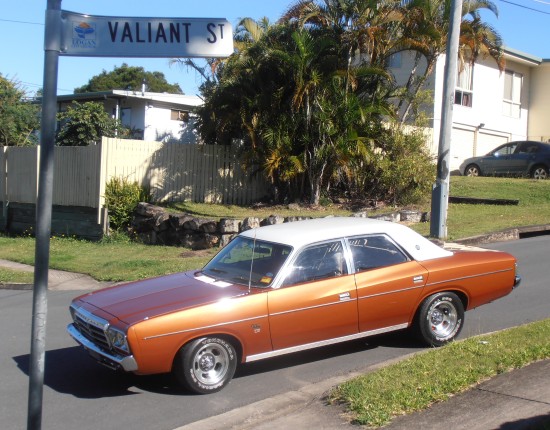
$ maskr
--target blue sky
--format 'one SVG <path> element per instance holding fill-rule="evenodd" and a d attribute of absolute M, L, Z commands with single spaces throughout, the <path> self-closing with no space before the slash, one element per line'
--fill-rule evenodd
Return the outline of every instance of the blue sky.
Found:
<path fill-rule="evenodd" d="M 62 0 L 61 9 L 94 15 L 156 17 L 188 17 L 225 18 L 235 26 L 241 17 L 250 17 L 256 19 L 266 16 L 272 21 L 276 21 L 292 2 L 288 0 L 214 0 L 202 1 L 176 0 L 136 1 L 96 0 L 90 1 Z M 43 58 L 44 16 L 47 0 L 3 0 L 0 22 L 0 73 L 5 77 L 17 80 L 30 95 L 43 85 Z M 543 59 L 550 59 L 550 0 L 493 0 L 500 10 L 499 18 L 485 13 L 484 18 L 500 32 L 506 46 Z M 194 72 L 189 72 L 176 66 L 169 67 L 168 59 L 122 58 L 60 57 L 57 94 L 71 94 L 74 88 L 85 84 L 93 76 L 105 70 L 109 71 L 124 62 L 130 65 L 143 67 L 148 71 L 162 71 L 170 83 L 178 83 L 186 94 L 197 94 L 200 81 Z"/>

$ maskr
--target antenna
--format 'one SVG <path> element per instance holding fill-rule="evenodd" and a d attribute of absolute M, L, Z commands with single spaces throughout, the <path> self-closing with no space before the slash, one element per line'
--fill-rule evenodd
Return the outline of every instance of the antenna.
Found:
<path fill-rule="evenodd" d="M 251 289 L 251 282 L 253 267 L 254 259 L 255 255 L 256 235 L 256 229 L 255 227 L 254 232 L 253 246 L 252 253 L 252 257 L 250 267 L 249 279 L 248 286 L 248 291 L 250 295 Z"/>

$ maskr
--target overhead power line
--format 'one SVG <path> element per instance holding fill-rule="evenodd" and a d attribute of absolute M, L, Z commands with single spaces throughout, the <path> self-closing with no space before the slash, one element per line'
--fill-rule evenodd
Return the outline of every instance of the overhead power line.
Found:
<path fill-rule="evenodd" d="M 505 0 L 500 0 L 501 2 L 509 4 L 515 6 L 532 11 L 543 14 L 550 15 L 550 12 L 540 10 L 527 6 L 516 3 L 511 1 Z M 540 3 L 546 4 L 550 4 L 542 1 L 537 1 Z M 538 0 L 534 0 L 536 1 Z"/>
<path fill-rule="evenodd" d="M 43 26 L 45 25 L 44 23 L 32 22 L 15 20 L 5 19 L 0 19 L 1 22 L 7 22 L 23 24 L 35 25 L 39 25 Z"/>

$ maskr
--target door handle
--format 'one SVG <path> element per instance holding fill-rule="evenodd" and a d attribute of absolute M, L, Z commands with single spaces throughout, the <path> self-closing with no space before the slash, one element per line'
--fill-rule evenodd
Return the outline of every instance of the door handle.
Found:
<path fill-rule="evenodd" d="M 351 297 L 350 292 L 346 292 L 344 293 L 340 293 L 339 296 L 340 301 L 346 301 L 351 299 Z"/>

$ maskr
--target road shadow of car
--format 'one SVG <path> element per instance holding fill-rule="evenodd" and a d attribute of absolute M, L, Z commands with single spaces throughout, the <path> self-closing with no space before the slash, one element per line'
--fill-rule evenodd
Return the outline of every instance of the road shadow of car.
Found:
<path fill-rule="evenodd" d="M 57 392 L 73 395 L 78 398 L 89 399 L 135 395 L 143 391 L 160 394 L 185 396 L 194 395 L 180 387 L 174 379 L 171 374 L 149 375 L 140 376 L 119 371 L 114 371 L 97 363 L 79 346 L 50 350 L 45 352 L 44 385 Z M 359 353 L 381 347 L 389 347 L 409 350 L 416 349 L 421 346 L 405 334 L 395 333 L 357 340 L 295 353 L 251 363 L 247 363 L 238 367 L 235 379 L 265 373 L 351 354 Z M 24 354 L 13 358 L 20 370 L 29 376 L 30 354 Z"/>
<path fill-rule="evenodd" d="M 171 375 L 162 375 L 140 376 L 120 371 L 114 371 L 95 362 L 81 347 L 76 346 L 61 349 L 45 351 L 44 385 L 58 392 L 72 395 L 78 398 L 91 399 L 132 395 L 140 394 L 140 390 L 168 394 L 186 394 L 171 379 Z M 20 370 L 29 376 L 30 354 L 12 357 Z"/>

